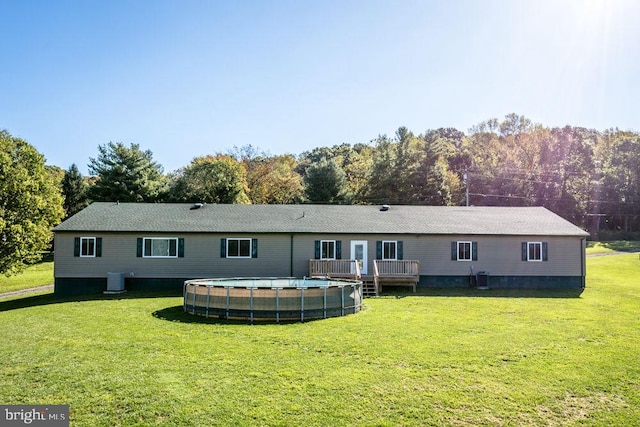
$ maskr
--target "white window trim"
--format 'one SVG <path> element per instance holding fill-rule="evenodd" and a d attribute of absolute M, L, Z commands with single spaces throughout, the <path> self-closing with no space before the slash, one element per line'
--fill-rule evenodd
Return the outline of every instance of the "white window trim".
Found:
<path fill-rule="evenodd" d="M 388 260 L 395 261 L 397 260 L 398 250 L 398 242 L 397 240 L 391 241 L 387 240 L 383 240 L 382 243 L 382 260 Z M 387 243 L 392 243 L 395 245 L 394 256 L 393 258 L 386 258 L 385 255 L 385 244 L 389 244 Z"/>
<path fill-rule="evenodd" d="M 320 259 L 323 260 L 334 260 L 336 259 L 337 241 L 335 240 L 320 240 Z M 323 247 L 325 243 L 333 243 L 333 252 L 332 257 L 323 257 Z"/>
<path fill-rule="evenodd" d="M 536 242 L 527 242 L 527 261 L 530 262 L 542 262 L 543 260 L 543 256 L 542 252 L 543 248 L 542 242 L 534 241 Z M 538 259 L 533 259 L 531 256 L 530 245 L 532 245 L 533 244 L 538 245 L 539 247 L 540 258 Z"/>
<path fill-rule="evenodd" d="M 96 237 L 80 237 L 80 249 L 79 256 L 82 257 L 90 257 L 88 258 L 96 257 L 97 245 L 97 241 Z M 93 254 L 87 255 L 83 255 L 83 250 L 82 252 L 83 246 L 83 241 L 85 241 L 86 240 L 93 240 Z"/>
<path fill-rule="evenodd" d="M 168 237 L 144 237 L 143 240 L 143 245 L 142 250 L 143 258 L 178 258 L 178 238 Z M 171 241 L 171 240 L 175 241 L 176 252 L 175 255 L 166 255 L 162 256 L 152 255 L 146 255 L 146 240 L 162 240 Z M 170 249 L 170 244 L 169 247 Z"/>
<path fill-rule="evenodd" d="M 253 249 L 252 238 L 247 238 L 229 237 L 231 238 L 226 238 L 226 258 L 235 259 L 247 259 L 252 258 L 252 253 Z M 229 248 L 229 242 L 233 240 L 234 241 L 238 241 L 238 249 L 240 246 L 239 242 L 242 241 L 248 241 L 249 243 L 249 252 L 248 256 L 234 255 L 230 255 Z"/>
<path fill-rule="evenodd" d="M 457 241 L 457 245 L 456 247 L 457 251 L 456 253 L 457 257 L 457 261 L 466 262 L 471 262 L 473 258 L 473 252 L 472 254 L 473 248 L 473 243 L 470 241 Z M 469 246 L 469 257 L 468 259 L 460 258 L 460 245 L 463 244 L 468 244 Z"/>

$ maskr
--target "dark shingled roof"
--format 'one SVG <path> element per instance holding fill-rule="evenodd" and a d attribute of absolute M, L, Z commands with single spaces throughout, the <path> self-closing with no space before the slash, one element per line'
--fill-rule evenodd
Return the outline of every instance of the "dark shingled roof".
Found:
<path fill-rule="evenodd" d="M 586 232 L 543 207 L 454 207 L 432 206 L 390 206 L 388 210 L 382 211 L 379 206 L 363 205 L 228 205 L 206 204 L 194 210 L 194 204 L 180 204 L 122 203 L 100 202 L 91 205 L 54 228 L 54 232 L 162 232 L 185 233 L 215 232 L 224 233 L 333 233 L 433 234 L 574 236 L 589 236 Z"/>

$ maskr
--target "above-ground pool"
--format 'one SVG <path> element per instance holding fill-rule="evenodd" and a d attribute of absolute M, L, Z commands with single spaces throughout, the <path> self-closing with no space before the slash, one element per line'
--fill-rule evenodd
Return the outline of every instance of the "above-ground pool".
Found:
<path fill-rule="evenodd" d="M 301 321 L 342 316 L 360 311 L 362 306 L 362 282 L 353 280 L 292 278 L 225 278 L 223 279 L 199 279 L 185 281 L 183 292 L 185 312 L 205 316 L 225 319 L 262 320 L 279 322 L 297 320 Z"/>

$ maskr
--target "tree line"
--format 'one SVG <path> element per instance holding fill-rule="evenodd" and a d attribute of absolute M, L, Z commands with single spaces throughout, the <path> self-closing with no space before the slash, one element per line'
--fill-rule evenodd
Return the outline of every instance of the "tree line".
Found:
<path fill-rule="evenodd" d="M 368 143 L 348 144 L 320 147 L 295 155 L 270 155 L 252 146 L 235 147 L 227 152 L 194 158 L 190 164 L 172 173 L 164 174 L 161 165 L 154 161 L 150 151 L 143 151 L 137 144 L 110 143 L 98 148 L 98 156 L 89 162 L 90 179 L 81 178 L 75 166 L 65 172 L 63 191 L 67 199 L 75 200 L 75 207 L 67 206 L 67 213 L 72 214 L 90 201 L 244 203 L 264 204 L 289 203 L 470 205 L 485 206 L 543 206 L 593 233 L 606 232 L 631 233 L 640 231 L 640 133 L 613 129 L 602 131 L 577 127 L 548 128 L 517 114 L 508 114 L 503 120 L 491 119 L 480 123 L 465 133 L 453 128 L 432 129 L 418 135 L 401 126 L 393 136 L 380 135 Z"/>
<path fill-rule="evenodd" d="M 50 228 L 94 201 L 282 204 L 287 203 L 471 205 L 482 206 L 544 206 L 598 237 L 637 238 L 640 231 L 640 137 L 639 132 L 614 129 L 602 131 L 571 126 L 549 128 L 516 114 L 510 114 L 501 119 L 490 119 L 476 125 L 466 133 L 454 128 L 431 129 L 418 134 L 402 126 L 392 136 L 380 135 L 367 143 L 347 144 L 320 147 L 298 154 L 272 155 L 250 145 L 194 158 L 191 163 L 173 172 L 165 173 L 162 165 L 154 160 L 152 152 L 134 144 L 112 142 L 98 146 L 97 156 L 88 160 L 89 177 L 82 176 L 75 164 L 67 170 L 45 165 L 43 157 L 26 142 L 1 131 L 2 151 L 0 161 L 0 238 L 5 242 L 22 239 L 22 246 L 3 244 L 0 258 L 19 258 L 28 252 L 26 234 L 33 233 L 50 238 Z M 41 229 L 28 222 L 29 215 L 37 216 L 43 225 Z M 0 272 L 10 271 L 9 265 L 0 265 Z"/>

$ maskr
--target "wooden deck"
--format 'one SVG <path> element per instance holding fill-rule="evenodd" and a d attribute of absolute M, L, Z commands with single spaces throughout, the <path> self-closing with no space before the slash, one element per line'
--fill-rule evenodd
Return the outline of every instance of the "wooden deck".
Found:
<path fill-rule="evenodd" d="M 382 285 L 397 286 L 411 286 L 414 293 L 416 292 L 417 283 L 419 282 L 419 261 L 415 260 L 373 260 L 374 272 L 374 282 L 376 294 L 380 294 Z"/>
<path fill-rule="evenodd" d="M 379 296 L 382 286 L 410 286 L 415 293 L 418 281 L 419 283 L 419 261 L 415 260 L 373 260 L 373 275 L 362 275 L 359 263 L 355 260 L 315 260 L 310 260 L 309 269 L 309 277 L 338 278 L 357 280 L 363 280 L 363 296 Z"/>
<path fill-rule="evenodd" d="M 339 278 L 357 280 L 361 279 L 360 264 L 355 260 L 319 260 L 314 259 L 310 260 L 309 273 L 310 277 L 314 277 Z"/>

